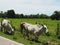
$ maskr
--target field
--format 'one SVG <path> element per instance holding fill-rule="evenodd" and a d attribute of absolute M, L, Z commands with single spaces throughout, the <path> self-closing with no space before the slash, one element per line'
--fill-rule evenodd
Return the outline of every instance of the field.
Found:
<path fill-rule="evenodd" d="M 10 20 L 12 25 L 15 26 L 16 30 L 15 29 L 15 34 L 13 35 L 4 34 L 3 32 L 0 32 L 0 36 L 2 36 L 10 39 L 16 41 L 20 43 L 22 43 L 26 45 L 43 45 L 47 42 L 49 42 L 49 45 L 60 45 L 60 40 L 57 38 L 56 33 L 57 23 L 60 23 L 60 20 L 56 21 L 58 20 L 45 19 L 8 19 Z M 44 33 L 39 36 L 39 40 L 41 43 L 34 42 L 23 38 L 22 35 L 19 30 L 20 28 L 20 23 L 24 21 L 25 22 L 27 22 L 33 24 L 35 24 L 37 22 L 41 24 L 47 23 L 45 24 L 47 25 L 50 35 L 52 36 L 46 36 Z M 34 38 L 35 37 L 31 35 L 30 38 Z M 0 22 L 2 19 L 3 18 L 0 18 Z"/>

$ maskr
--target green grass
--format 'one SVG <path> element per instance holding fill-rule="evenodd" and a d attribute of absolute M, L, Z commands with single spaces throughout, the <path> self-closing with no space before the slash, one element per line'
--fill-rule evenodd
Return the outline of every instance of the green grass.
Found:
<path fill-rule="evenodd" d="M 60 20 L 56 21 L 58 20 L 45 19 L 9 19 L 11 22 L 14 27 L 15 25 L 16 30 L 14 35 L 9 35 L 5 34 L 2 32 L 0 32 L 1 37 L 2 36 L 10 39 L 16 41 L 20 43 L 22 43 L 26 45 L 44 45 L 44 42 L 50 41 L 51 43 L 48 44 L 51 45 L 60 45 L 60 40 L 57 38 L 56 33 L 57 24 L 58 22 L 59 24 Z M 22 22 L 27 22 L 33 24 L 35 24 L 37 22 L 41 24 L 47 23 L 46 24 L 47 26 L 50 34 L 52 35 L 50 36 L 46 36 L 44 33 L 39 36 L 39 41 L 43 43 L 37 43 L 23 38 L 22 34 L 19 32 L 20 26 L 21 21 Z M 3 18 L 0 18 L 0 22 L 2 19 Z M 30 38 L 34 38 L 32 37 L 30 36 Z M 57 43 L 59 44 L 56 44 Z"/>

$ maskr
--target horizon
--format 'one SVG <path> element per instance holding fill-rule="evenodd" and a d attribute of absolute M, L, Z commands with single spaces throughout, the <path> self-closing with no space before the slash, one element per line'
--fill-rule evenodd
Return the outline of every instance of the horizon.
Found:
<path fill-rule="evenodd" d="M 47 14 L 49 17 L 52 13 L 53 15 L 53 12 L 57 10 L 58 12 L 60 9 L 60 0 L 24 0 L 26 1 L 22 0 L 0 0 L 0 6 L 1 4 L 0 8 L 0 11 L 6 12 L 8 10 L 12 9 L 16 12 L 15 13 L 27 15 L 32 14 Z"/>

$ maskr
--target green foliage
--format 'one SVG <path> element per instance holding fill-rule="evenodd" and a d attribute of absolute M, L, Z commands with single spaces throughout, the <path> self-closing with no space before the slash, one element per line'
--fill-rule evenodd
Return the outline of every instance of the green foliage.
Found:
<path fill-rule="evenodd" d="M 46 19 L 50 17 L 45 14 L 41 14 L 40 17 L 41 18 L 45 18 Z"/>
<path fill-rule="evenodd" d="M 14 10 L 8 10 L 6 15 L 7 15 L 8 18 L 15 18 L 15 14 Z"/>
<path fill-rule="evenodd" d="M 12 8 L 12 10 L 6 10 L 8 11 L 3 13 L 3 11 L 1 11 L 0 16 L 0 17 L 5 18 L 40 18 L 44 19 L 47 18 L 45 19 L 49 18 L 49 16 L 45 14 L 32 14 L 28 15 L 20 14 L 15 14 L 15 12 Z"/>
<path fill-rule="evenodd" d="M 60 18 L 60 11 L 53 11 L 55 12 L 51 15 L 51 19 L 54 20 L 54 19 L 59 20 Z"/>
<path fill-rule="evenodd" d="M 58 39 L 60 39 L 60 26 L 58 22 L 57 25 L 57 29 L 56 34 Z"/>
<path fill-rule="evenodd" d="M 50 19 L 54 20 L 59 20 L 60 18 L 60 11 L 54 11 L 54 13 L 50 16 L 46 14 L 32 14 L 28 15 L 20 14 L 15 14 L 15 11 L 13 10 L 6 10 L 8 11 L 3 13 L 3 11 L 0 12 L 0 17 L 5 18 L 33 18 L 31 19 L 35 18 L 46 19 L 52 18 Z"/>
<path fill-rule="evenodd" d="M 56 38 L 60 39 L 60 34 L 56 36 L 58 37 Z"/>
<path fill-rule="evenodd" d="M 43 45 L 47 43 L 49 40 L 49 45 L 56 45 L 60 44 L 60 40 L 56 37 L 56 34 L 57 22 L 60 22 L 60 20 L 56 21 L 58 20 L 45 19 L 10 19 L 8 20 L 12 21 L 12 25 L 16 27 L 15 28 L 18 30 L 15 30 L 15 34 L 13 35 L 9 35 L 5 34 L 2 32 L 0 32 L 0 36 L 3 36 L 12 40 L 16 41 L 20 43 L 22 43 L 26 45 Z M 27 22 L 33 24 L 35 24 L 37 22 L 41 24 L 47 23 L 45 24 L 47 25 L 50 35 L 51 36 L 46 36 L 44 33 L 40 35 L 38 40 L 42 43 L 39 43 L 25 39 L 24 39 L 22 34 L 19 32 L 20 30 L 19 31 L 20 27 L 20 23 L 24 21 L 25 22 Z M 33 40 L 34 36 L 33 38 L 31 34 L 30 39 L 32 38 Z M 0 20 L 1 22 L 1 18 Z M 46 42 L 45 43 L 45 41 L 46 41 Z"/>

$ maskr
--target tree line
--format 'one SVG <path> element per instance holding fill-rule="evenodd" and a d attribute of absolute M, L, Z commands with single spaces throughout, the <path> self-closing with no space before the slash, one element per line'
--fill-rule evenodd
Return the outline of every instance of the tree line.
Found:
<path fill-rule="evenodd" d="M 20 14 L 16 14 L 14 10 L 7 10 L 7 12 L 0 11 L 0 18 L 37 18 L 46 19 L 51 18 L 53 20 L 59 20 L 60 18 L 60 11 L 54 11 L 52 15 L 50 16 L 49 16 L 45 14 L 32 14 L 28 15 Z"/>

